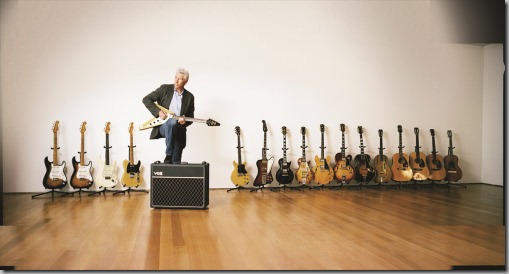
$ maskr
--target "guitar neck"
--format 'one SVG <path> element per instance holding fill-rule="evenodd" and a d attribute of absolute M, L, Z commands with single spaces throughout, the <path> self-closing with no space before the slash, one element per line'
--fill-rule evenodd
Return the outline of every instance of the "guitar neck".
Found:
<path fill-rule="evenodd" d="M 399 153 L 400 157 L 404 157 L 402 156 L 403 154 L 403 150 L 401 150 L 405 147 L 402 146 L 402 134 L 400 131 L 399 136 Z"/>
<path fill-rule="evenodd" d="M 435 138 L 433 134 L 432 137 L 432 154 L 433 160 L 435 160 L 436 162 L 437 156 L 436 158 L 437 153 L 435 145 Z"/>
<path fill-rule="evenodd" d="M 267 160 L 266 151 L 267 149 L 268 151 L 266 144 L 266 132 L 264 132 L 264 143 L 262 151 L 262 160 Z"/>
<path fill-rule="evenodd" d="M 82 166 L 86 165 L 84 163 L 84 156 L 85 152 L 84 151 L 84 133 L 81 133 L 81 146 L 80 161 L 80 165 Z"/>
<path fill-rule="evenodd" d="M 449 145 L 448 154 L 452 159 L 453 155 L 453 148 L 452 137 L 453 136 L 449 137 Z"/>
<path fill-rule="evenodd" d="M 342 132 L 342 144 L 341 151 L 343 160 L 346 157 L 345 153 L 346 155 L 345 150 L 346 150 L 345 143 L 345 139 L 344 132 Z"/>
<path fill-rule="evenodd" d="M 302 147 L 301 145 L 302 151 L 302 158 L 305 163 L 306 157 L 305 148 L 306 150 L 305 141 L 305 134 L 303 134 L 302 137 Z"/>
<path fill-rule="evenodd" d="M 416 158 L 419 159 L 420 157 L 420 152 L 419 147 L 420 149 L 419 140 L 418 134 L 416 134 L 416 144 L 415 148 Z"/>
<path fill-rule="evenodd" d="M 321 136 L 321 160 L 324 160 L 325 159 L 324 154 L 324 148 L 325 150 L 324 143 L 324 134 L 322 131 Z"/>
<path fill-rule="evenodd" d="M 57 134 L 58 133 L 54 132 L 54 137 L 53 154 L 53 165 L 58 165 L 58 156 L 57 149 L 58 151 L 57 142 Z"/>
<path fill-rule="evenodd" d="M 134 159 L 133 146 L 134 148 L 133 143 L 133 135 L 134 134 L 130 133 L 130 140 L 129 155 L 129 159 L 130 165 L 134 165 Z"/>
<path fill-rule="evenodd" d="M 109 165 L 109 147 L 110 149 L 109 144 L 109 134 L 106 134 L 106 138 L 105 155 L 105 164 L 108 165 Z"/>
<path fill-rule="evenodd" d="M 285 164 L 287 163 L 286 156 L 286 150 L 287 152 L 286 143 L 286 135 L 284 135 L 283 142 L 283 149 L 282 147 L 283 153 L 283 163 Z"/>
<path fill-rule="evenodd" d="M 242 164 L 241 155 L 241 148 L 240 141 L 240 137 L 238 134 L 238 147 L 237 145 L 238 153 L 238 164 L 240 165 Z"/>
<path fill-rule="evenodd" d="M 384 150 L 383 145 L 383 139 L 384 138 L 380 137 L 380 142 L 379 153 L 379 157 L 382 158 L 383 156 L 383 148 Z"/>

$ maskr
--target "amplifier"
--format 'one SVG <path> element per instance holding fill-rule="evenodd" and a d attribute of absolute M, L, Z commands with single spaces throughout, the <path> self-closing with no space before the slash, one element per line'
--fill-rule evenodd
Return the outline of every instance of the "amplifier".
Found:
<path fill-rule="evenodd" d="M 209 164 L 205 162 L 201 164 L 193 164 L 189 163 L 173 164 L 155 163 L 151 164 L 150 206 L 153 208 L 183 208 L 206 209 L 209 203 Z"/>

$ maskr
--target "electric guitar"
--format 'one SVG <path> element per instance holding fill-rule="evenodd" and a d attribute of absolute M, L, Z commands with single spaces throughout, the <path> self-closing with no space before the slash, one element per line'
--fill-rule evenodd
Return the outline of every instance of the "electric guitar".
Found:
<path fill-rule="evenodd" d="M 154 117 L 150 119 L 139 127 L 139 130 L 143 130 L 155 127 L 155 126 L 159 126 L 165 123 L 168 119 L 173 118 L 177 119 L 184 118 L 185 121 L 201 123 L 205 123 L 209 126 L 220 126 L 220 123 L 217 122 L 211 119 L 204 119 L 194 118 L 182 116 L 177 116 L 176 114 L 169 110 L 163 107 L 156 103 L 154 104 L 160 109 L 166 114 L 167 114 L 166 118 Z"/>
<path fill-rule="evenodd" d="M 306 129 L 305 127 L 301 127 L 302 139 L 302 157 L 298 159 L 299 168 L 297 170 L 295 175 L 296 179 L 299 183 L 305 184 L 310 184 L 313 179 L 314 175 L 310 168 L 310 161 L 306 161 L 306 155 L 305 150 L 307 147 L 305 144 L 305 139 Z"/>
<path fill-rule="evenodd" d="M 317 184 L 321 184 L 323 185 L 328 184 L 332 181 L 333 177 L 333 173 L 332 169 L 330 165 L 330 156 L 324 157 L 324 143 L 324 125 L 322 124 L 320 125 L 321 135 L 321 157 L 315 156 L 314 161 L 315 159 L 315 165 L 312 170 L 314 174 L 314 180 Z"/>
<path fill-rule="evenodd" d="M 80 162 L 77 162 L 75 155 L 72 159 L 74 170 L 71 177 L 70 185 L 74 188 L 79 188 L 77 189 L 86 188 L 90 188 L 93 183 L 93 178 L 91 172 L 92 164 L 91 160 L 87 165 L 84 164 L 85 160 L 84 155 L 86 153 L 84 150 L 84 134 L 86 130 L 86 121 L 84 121 L 80 127 L 81 137 L 81 147 L 80 158 Z"/>
<path fill-rule="evenodd" d="M 133 150 L 135 146 L 133 144 L 133 122 L 131 122 L 128 130 L 130 135 L 129 156 L 129 160 L 124 160 L 123 162 L 124 172 L 121 178 L 122 183 L 124 187 L 137 187 L 143 183 L 143 178 L 141 174 L 141 162 L 139 161 L 135 164 L 134 156 L 134 152 Z"/>
<path fill-rule="evenodd" d="M 273 164 L 275 160 L 274 157 L 267 159 L 266 152 L 268 149 L 266 146 L 266 137 L 267 129 L 266 125 L 265 120 L 262 120 L 263 126 L 264 138 L 264 142 L 262 150 L 262 159 L 258 160 L 256 163 L 258 170 L 257 176 L 254 180 L 253 185 L 256 186 L 262 186 L 266 184 L 270 184 L 273 180 L 272 173 L 271 174 Z"/>
<path fill-rule="evenodd" d="M 237 136 L 238 146 L 237 145 L 238 155 L 238 163 L 234 161 L 233 160 L 234 169 L 231 175 L 231 180 L 234 185 L 238 187 L 241 187 L 249 183 L 249 175 L 246 169 L 245 170 L 246 162 L 242 162 L 241 155 L 241 147 L 242 149 L 240 142 L 240 128 L 241 127 L 237 126 L 235 128 L 235 132 Z"/>
<path fill-rule="evenodd" d="M 109 156 L 109 150 L 112 146 L 109 146 L 109 142 L 110 122 L 107 122 L 104 131 L 105 131 L 106 145 L 104 146 L 105 150 L 105 161 L 104 163 L 99 155 L 98 159 L 98 163 L 99 169 L 98 174 L 95 179 L 96 185 L 100 188 L 111 188 L 116 185 L 118 181 L 116 171 L 117 170 L 116 166 L 116 162 L 110 165 Z"/>
<path fill-rule="evenodd" d="M 447 173 L 445 180 L 450 181 L 459 181 L 462 177 L 462 171 L 460 167 L 458 165 L 458 161 L 459 161 L 457 156 L 453 154 L 453 150 L 454 148 L 452 142 L 452 131 L 448 129 L 447 133 L 449 138 L 449 146 L 448 153 L 449 154 L 444 157 L 444 163 Z"/>
<path fill-rule="evenodd" d="M 375 156 L 374 160 L 375 172 L 376 170 L 375 182 L 382 183 L 387 183 L 392 177 L 392 172 L 389 166 L 389 162 L 388 157 L 383 154 L 383 150 L 386 148 L 383 148 L 383 130 L 379 128 L 380 145 L 379 150 L 379 154 Z"/>
<path fill-rule="evenodd" d="M 54 140 L 52 149 L 53 151 L 53 162 L 49 162 L 48 157 L 45 157 L 44 161 L 46 169 L 46 172 L 44 176 L 43 182 L 43 186 L 48 189 L 57 189 L 65 187 L 67 183 L 67 178 L 65 174 L 66 166 L 65 160 L 61 165 L 58 165 L 58 155 L 57 151 L 59 148 L 57 144 L 57 133 L 59 129 L 59 121 L 57 120 L 54 124 L 52 130 L 53 130 Z"/>
<path fill-rule="evenodd" d="M 336 164 L 333 170 L 335 179 L 339 182 L 346 183 L 350 182 L 355 176 L 355 170 L 351 164 L 352 160 L 352 155 L 346 155 L 345 138 L 344 134 L 345 130 L 345 125 L 340 123 L 340 129 L 342 133 L 342 143 L 341 152 L 335 155 Z"/>
<path fill-rule="evenodd" d="M 429 169 L 430 173 L 429 178 L 429 180 L 438 181 L 444 180 L 446 176 L 446 171 L 444 166 L 443 159 L 441 155 L 437 153 L 435 145 L 435 133 L 434 129 L 430 129 L 430 131 L 432 138 L 432 153 L 427 156 L 426 159 Z"/>
<path fill-rule="evenodd" d="M 426 157 L 424 153 L 419 151 L 420 146 L 419 145 L 419 129 L 415 126 L 414 131 L 414 132 L 416 136 L 416 142 L 415 151 L 410 154 L 410 167 L 412 168 L 413 174 L 413 180 L 420 180 L 420 181 L 428 179 L 429 175 L 429 170 L 427 166 L 425 161 Z"/>
<path fill-rule="evenodd" d="M 369 182 L 373 180 L 376 174 L 374 168 L 370 164 L 371 158 L 369 155 L 364 153 L 363 136 L 362 138 L 363 130 L 362 126 L 358 126 L 358 132 L 360 135 L 360 145 L 361 153 L 355 156 L 354 160 L 356 164 L 355 169 L 355 180 L 358 182 Z"/>
<path fill-rule="evenodd" d="M 393 180 L 397 182 L 406 182 L 410 181 L 413 177 L 413 172 L 409 165 L 409 156 L 401 150 L 405 147 L 402 144 L 402 126 L 398 124 L 399 140 L 399 153 L 395 153 L 392 158 L 392 166 L 391 168 L 393 176 Z"/>
<path fill-rule="evenodd" d="M 292 170 L 291 169 L 291 162 L 287 162 L 286 153 L 287 149 L 286 146 L 286 135 L 287 131 L 285 126 L 282 127 L 283 141 L 283 158 L 279 159 L 278 163 L 280 167 L 276 173 L 276 177 L 277 181 L 281 184 L 291 184 L 294 178 L 294 174 Z"/>

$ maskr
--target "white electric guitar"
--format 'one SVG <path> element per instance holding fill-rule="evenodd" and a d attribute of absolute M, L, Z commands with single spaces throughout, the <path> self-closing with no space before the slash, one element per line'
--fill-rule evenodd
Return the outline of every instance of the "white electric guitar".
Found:
<path fill-rule="evenodd" d="M 156 106 L 163 111 L 167 115 L 165 119 L 159 117 L 155 117 L 150 119 L 139 127 L 139 130 L 143 130 L 155 127 L 155 126 L 159 126 L 165 123 L 168 119 L 173 118 L 177 119 L 182 118 L 186 121 L 192 122 L 205 123 L 209 126 L 218 126 L 221 124 L 211 119 L 203 119 L 193 118 L 182 116 L 177 116 L 176 114 L 169 110 L 163 107 L 156 103 L 155 104 Z"/>
<path fill-rule="evenodd" d="M 95 180 L 96 184 L 99 188 L 112 188 L 117 184 L 118 180 L 116 172 L 117 170 L 116 166 L 116 162 L 110 165 L 109 156 L 109 149 L 112 146 L 109 146 L 109 142 L 110 122 L 107 122 L 105 128 L 106 141 L 105 150 L 105 161 L 104 163 L 99 155 L 98 159 L 98 163 L 99 169 L 98 174 Z"/>

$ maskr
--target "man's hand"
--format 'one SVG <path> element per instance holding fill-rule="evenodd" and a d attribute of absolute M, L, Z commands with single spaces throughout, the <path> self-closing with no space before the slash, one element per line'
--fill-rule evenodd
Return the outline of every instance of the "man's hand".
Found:
<path fill-rule="evenodd" d="M 186 117 L 183 116 L 179 118 L 178 123 L 183 125 L 184 123 L 185 125 L 185 121 L 186 122 L 184 118 Z"/>
<path fill-rule="evenodd" d="M 167 114 L 161 110 L 159 112 L 159 117 L 162 119 L 166 119 L 167 118 Z"/>

